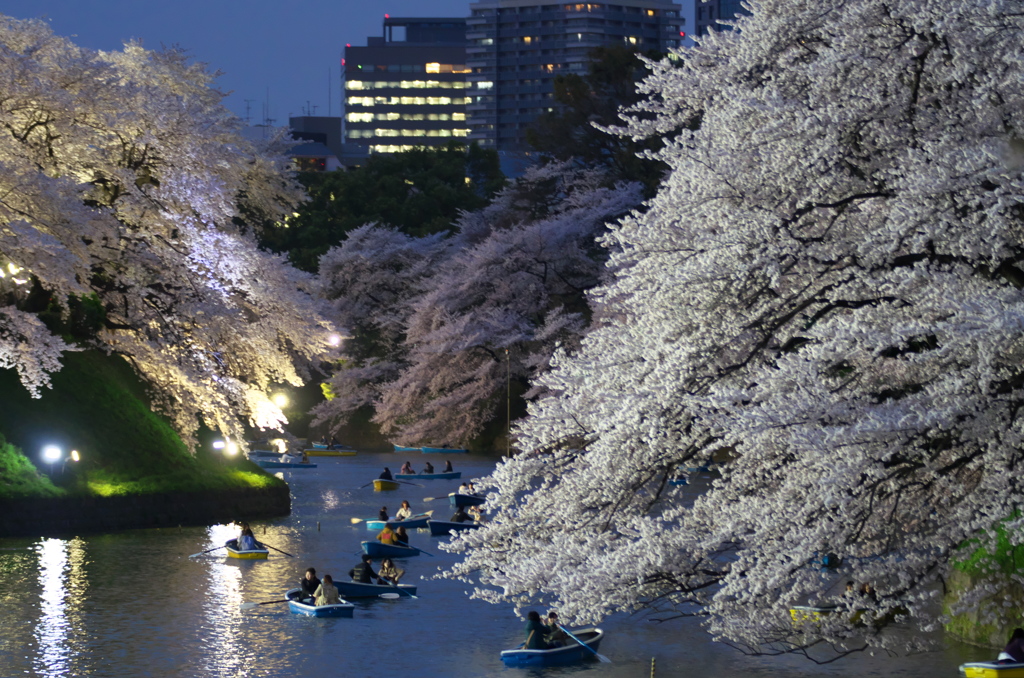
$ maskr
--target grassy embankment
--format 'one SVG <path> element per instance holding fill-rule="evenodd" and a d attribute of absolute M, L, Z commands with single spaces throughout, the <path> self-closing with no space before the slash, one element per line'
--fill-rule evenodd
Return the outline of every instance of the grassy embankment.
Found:
<path fill-rule="evenodd" d="M 157 493 L 181 493 L 269 487 L 284 483 L 243 458 L 227 459 L 205 448 L 193 456 L 165 420 L 150 410 L 144 387 L 124 360 L 92 351 L 65 355 L 63 369 L 52 377 L 53 388 L 44 391 L 41 399 L 32 399 L 20 384 L 14 370 L 0 370 L 0 499 L 72 496 L 110 496 Z M 41 459 L 41 448 L 52 443 L 67 452 L 78 449 L 82 461 L 56 462 L 52 467 Z"/>

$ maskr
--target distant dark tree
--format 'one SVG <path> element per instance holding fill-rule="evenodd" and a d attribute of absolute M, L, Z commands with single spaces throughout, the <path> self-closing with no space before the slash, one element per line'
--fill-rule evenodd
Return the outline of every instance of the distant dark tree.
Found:
<path fill-rule="evenodd" d="M 631 106 L 641 99 L 635 87 L 647 71 L 638 54 L 622 46 L 605 46 L 592 50 L 587 76 L 572 74 L 558 76 L 554 83 L 554 99 L 561 107 L 540 117 L 527 132 L 527 140 L 534 149 L 553 159 L 563 161 L 572 159 L 587 165 L 603 165 L 621 179 L 643 182 L 649 194 L 653 192 L 667 167 L 663 163 L 638 157 L 637 153 L 646 149 L 655 150 L 660 147 L 660 140 L 652 139 L 637 142 L 625 137 L 614 136 L 596 128 L 594 124 L 612 126 L 621 124 L 618 113 L 621 108 Z M 658 60 L 661 54 L 651 51 L 643 55 Z"/>
<path fill-rule="evenodd" d="M 504 184 L 496 153 L 473 146 L 468 149 L 454 143 L 444 148 L 414 150 L 401 153 L 371 155 L 365 166 L 346 171 L 301 174 L 300 178 L 310 197 L 286 223 L 264 228 L 260 236 L 263 246 L 277 252 L 287 253 L 291 262 L 300 269 L 316 272 L 318 257 L 343 241 L 345 234 L 367 223 L 378 223 L 391 226 L 409 235 L 422 236 L 450 230 L 460 212 L 479 209 L 487 204 L 490 196 Z"/>

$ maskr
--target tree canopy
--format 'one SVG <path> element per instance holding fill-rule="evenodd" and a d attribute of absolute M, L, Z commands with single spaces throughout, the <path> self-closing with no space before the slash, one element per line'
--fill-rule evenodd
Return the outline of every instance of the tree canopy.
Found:
<path fill-rule="evenodd" d="M 636 116 L 621 132 L 639 139 L 683 130 L 655 154 L 671 171 L 647 211 L 623 220 L 606 238 L 616 279 L 591 294 L 600 314 L 579 350 L 560 353 L 537 386 L 548 391 L 517 431 L 518 455 L 504 461 L 486 483 L 496 518 L 451 542 L 466 558 L 449 575 L 478 579 L 477 596 L 493 601 L 553 601 L 564 618 L 590 622 L 616 610 L 650 609 L 706 616 L 710 634 L 753 652 L 855 651 L 866 647 L 915 648 L 926 642 L 918 633 L 894 630 L 888 621 L 903 615 L 925 631 L 942 619 L 936 598 L 953 563 L 989 541 L 1000 523 L 1013 546 L 1022 542 L 1024 401 L 1024 62 L 1020 61 L 1024 6 L 1020 0 L 857 0 L 824 4 L 810 0 L 748 0 L 753 16 L 736 19 L 737 30 L 710 34 L 680 54 L 681 64 L 652 63 Z M 687 468 L 720 461 L 721 476 L 697 494 L 669 482 Z M 793 623 L 792 604 L 836 604 L 838 612 L 807 624 Z M 845 581 L 872 582 L 878 596 L 854 600 L 842 595 Z M 960 601 L 967 607 L 995 588 L 984 579 Z M 817 565 L 827 552 L 841 565 L 823 574 Z"/>
<path fill-rule="evenodd" d="M 293 211 L 303 196 L 287 170 L 286 146 L 277 141 L 260 149 L 239 137 L 240 122 L 221 105 L 222 94 L 212 88 L 213 75 L 177 50 L 154 52 L 129 43 L 122 52 L 91 52 L 57 36 L 41 21 L 20 21 L 0 16 L 0 265 L 0 366 L 17 370 L 25 387 L 37 394 L 50 383 L 47 375 L 59 369 L 61 353 L 76 348 L 57 332 L 69 331 L 106 351 L 123 356 L 153 388 L 154 401 L 188 442 L 201 421 L 224 433 L 241 435 L 239 415 L 257 427 L 278 427 L 284 419 L 266 393 L 272 383 L 302 383 L 308 362 L 328 349 L 329 328 L 308 291 L 313 281 L 275 256 L 260 252 L 242 213 L 274 221 Z"/>

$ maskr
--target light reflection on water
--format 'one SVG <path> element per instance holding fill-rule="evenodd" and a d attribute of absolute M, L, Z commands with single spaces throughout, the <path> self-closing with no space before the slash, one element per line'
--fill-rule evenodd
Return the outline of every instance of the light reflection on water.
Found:
<path fill-rule="evenodd" d="M 373 537 L 362 524 L 352 525 L 349 519 L 374 515 L 381 504 L 394 505 L 407 498 L 415 510 L 449 509 L 443 501 L 423 502 L 425 495 L 442 497 L 463 481 L 489 471 L 491 461 L 472 456 L 456 462 L 466 473 L 462 481 L 425 481 L 425 487 L 382 493 L 359 487 L 378 475 L 382 466 L 395 464 L 393 454 L 361 455 L 355 458 L 318 459 L 318 469 L 285 473 L 292 485 L 293 515 L 252 525 L 258 539 L 277 549 L 266 562 L 229 559 L 222 548 L 190 559 L 189 555 L 217 547 L 239 534 L 237 525 L 127 532 L 70 539 L 0 540 L 0 676 L 148 677 L 201 678 L 237 677 L 374 676 L 450 676 L 454 678 L 517 678 L 521 677 L 634 678 L 649 676 L 651 657 L 657 657 L 657 677 L 698 675 L 718 678 L 856 676 L 915 677 L 955 676 L 958 663 L 989 658 L 989 651 L 953 644 L 924 657 L 895 659 L 856 656 L 837 664 L 819 667 L 797 658 L 750 658 L 710 641 L 694 620 L 658 624 L 620 614 L 601 625 L 609 631 L 601 650 L 613 663 L 537 671 L 503 668 L 498 652 L 520 642 L 523 623 L 508 608 L 466 599 L 462 582 L 432 581 L 428 577 L 454 558 L 437 548 L 442 539 L 416 532 L 412 542 L 434 554 L 405 561 L 406 581 L 420 585 L 419 599 L 358 601 L 354 619 L 315 619 L 289 614 L 286 604 L 274 603 L 240 611 L 240 603 L 280 600 L 308 566 L 342 579 L 359 558 L 359 542 Z"/>

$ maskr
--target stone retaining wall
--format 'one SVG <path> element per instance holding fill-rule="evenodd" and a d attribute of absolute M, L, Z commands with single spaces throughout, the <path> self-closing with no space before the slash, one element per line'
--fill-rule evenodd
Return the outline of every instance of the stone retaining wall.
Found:
<path fill-rule="evenodd" d="M 254 520 L 284 516 L 290 513 L 290 491 L 286 485 L 274 488 L 196 493 L 139 495 L 131 496 L 45 499 L 31 499 L 16 501 L 0 501 L 0 537 L 61 536 L 86 533 L 102 533 L 129 529 L 207 525 L 242 520 Z"/>

